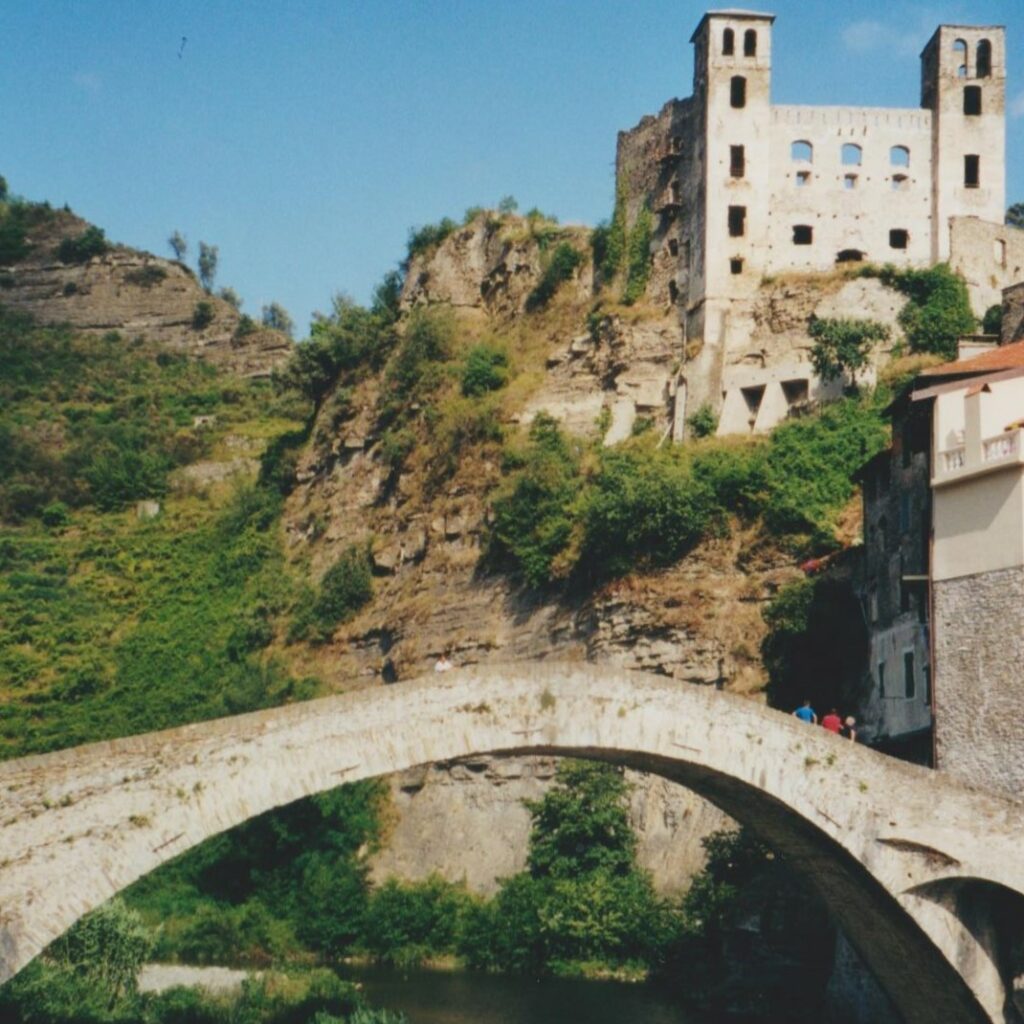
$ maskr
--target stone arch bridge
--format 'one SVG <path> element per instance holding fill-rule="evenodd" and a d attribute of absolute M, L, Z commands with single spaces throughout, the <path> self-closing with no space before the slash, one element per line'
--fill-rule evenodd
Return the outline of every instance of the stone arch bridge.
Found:
<path fill-rule="evenodd" d="M 1024 1019 L 1013 997 L 1024 926 L 1024 806 L 959 784 L 944 775 L 889 759 L 748 700 L 654 677 L 581 665 L 540 664 L 455 671 L 444 676 L 0 763 L 0 981 L 13 975 L 84 914 L 160 864 L 197 844 L 262 812 L 345 783 L 421 765 L 486 753 L 570 755 L 602 760 L 665 776 L 711 800 L 786 856 L 814 888 L 909 1024 L 1018 1022 Z"/>

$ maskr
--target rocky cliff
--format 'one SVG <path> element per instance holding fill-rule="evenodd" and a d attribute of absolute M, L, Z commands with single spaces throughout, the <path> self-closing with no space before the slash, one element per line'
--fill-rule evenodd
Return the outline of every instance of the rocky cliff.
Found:
<path fill-rule="evenodd" d="M 765 629 L 760 610 L 781 584 L 796 575 L 791 558 L 740 530 L 704 546 L 668 570 L 629 577 L 587 595 L 537 595 L 484 566 L 490 490 L 500 479 L 500 453 L 486 447 L 463 451 L 453 472 L 437 483 L 426 443 L 414 451 L 396 479 L 383 456 L 376 414 L 382 383 L 375 377 L 356 388 L 346 420 L 336 426 L 331 401 L 325 402 L 311 445 L 301 454 L 286 517 L 290 552 L 316 578 L 352 542 L 371 541 L 376 579 L 374 603 L 335 633 L 330 644 L 310 652 L 307 668 L 338 687 L 390 685 L 429 671 L 446 648 L 457 665 L 528 660 L 590 660 L 661 673 L 686 684 L 717 686 L 755 695 L 765 683 L 758 648 Z M 662 434 L 672 428 L 672 371 L 680 356 L 681 334 L 670 312 L 659 308 L 602 306 L 595 311 L 592 272 L 588 261 L 564 285 L 549 309 L 523 313 L 544 262 L 540 246 L 517 220 L 502 232 L 484 217 L 449 236 L 431 255 L 412 260 L 403 297 L 404 305 L 452 304 L 467 338 L 497 337 L 541 367 L 514 383 L 501 411 L 509 429 L 545 410 L 581 434 L 605 431 L 605 443 L 628 436 L 642 417 Z M 483 758 L 472 763 L 440 766 L 392 780 L 395 816 L 385 848 L 375 858 L 375 873 L 418 877 L 435 870 L 484 891 L 523 865 L 529 821 L 522 800 L 540 796 L 553 774 L 550 763 L 535 760 L 495 761 Z M 632 811 L 640 836 L 641 859 L 664 889 L 679 888 L 701 861 L 700 837 L 725 822 L 721 814 L 694 796 L 655 778 L 636 778 Z M 580 232 L 569 229 L 565 236 L 580 244 Z"/>
<path fill-rule="evenodd" d="M 114 330 L 129 339 L 139 336 L 245 376 L 264 376 L 289 356 L 291 341 L 280 332 L 242 323 L 239 313 L 224 300 L 205 293 L 189 267 L 120 245 L 110 245 L 106 251 L 82 260 L 62 259 L 59 254 L 62 241 L 80 237 L 91 225 L 69 211 L 51 211 L 31 224 L 26 238 L 27 252 L 23 258 L 0 265 L 0 305 L 29 314 L 43 324 L 66 323 L 82 331 L 103 334 Z M 197 304 L 206 302 L 210 308 L 197 316 Z"/>

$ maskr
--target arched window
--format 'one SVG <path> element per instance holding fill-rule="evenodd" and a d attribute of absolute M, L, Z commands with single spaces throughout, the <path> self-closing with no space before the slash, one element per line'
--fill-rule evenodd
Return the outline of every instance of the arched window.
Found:
<path fill-rule="evenodd" d="M 757 32 L 753 29 L 747 29 L 744 34 L 744 56 L 749 57 L 755 56 L 757 52 Z"/>
<path fill-rule="evenodd" d="M 987 39 L 982 39 L 978 44 L 976 54 L 976 76 L 982 78 L 991 76 L 992 70 L 992 47 L 991 42 Z"/>
<path fill-rule="evenodd" d="M 910 152 L 908 148 L 901 145 L 890 148 L 890 164 L 894 167 L 909 167 L 910 159 Z"/>
<path fill-rule="evenodd" d="M 860 166 L 862 162 L 862 150 L 860 146 L 852 143 L 842 145 L 841 157 L 843 166 Z"/>
<path fill-rule="evenodd" d="M 734 54 L 735 40 L 734 30 L 730 27 L 723 30 L 722 43 L 722 55 L 727 56 L 731 56 Z"/>
<path fill-rule="evenodd" d="M 803 140 L 798 140 L 791 143 L 791 160 L 794 162 L 800 162 L 813 163 L 813 147 L 810 142 Z"/>
<path fill-rule="evenodd" d="M 741 109 L 745 107 L 746 103 L 746 79 L 741 76 L 732 76 L 730 86 L 730 102 L 732 107 L 736 109 Z"/>
<path fill-rule="evenodd" d="M 954 56 L 957 62 L 957 73 L 959 77 L 966 77 L 967 73 L 968 57 L 968 46 L 965 40 L 961 39 L 956 39 L 953 44 L 953 50 Z"/>

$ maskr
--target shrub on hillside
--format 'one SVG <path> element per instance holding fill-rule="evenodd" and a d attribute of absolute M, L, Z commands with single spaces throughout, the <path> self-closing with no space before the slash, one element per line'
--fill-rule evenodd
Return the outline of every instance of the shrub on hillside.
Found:
<path fill-rule="evenodd" d="M 210 325 L 215 320 L 215 313 L 214 308 L 211 302 L 204 300 L 200 300 L 195 305 L 191 321 L 191 326 L 193 330 L 199 331 L 204 329 Z"/>
<path fill-rule="evenodd" d="M 646 203 L 641 208 L 632 229 L 629 233 L 626 251 L 626 283 L 622 298 L 624 304 L 631 305 L 643 297 L 649 276 L 651 264 L 651 243 L 653 224 L 650 210 Z"/>
<path fill-rule="evenodd" d="M 61 241 L 57 250 L 57 256 L 60 261 L 66 263 L 83 263 L 94 257 L 102 255 L 110 249 L 103 230 L 95 226 L 90 226 L 81 234 L 72 238 L 66 238 Z"/>
<path fill-rule="evenodd" d="M 705 402 L 692 414 L 686 418 L 686 424 L 692 437 L 696 439 L 712 436 L 717 431 L 718 418 L 710 404 Z"/>
<path fill-rule="evenodd" d="M 450 218 L 444 217 L 440 222 L 410 229 L 407 244 L 407 262 L 417 256 L 426 254 L 437 247 L 451 234 L 458 228 L 458 224 Z"/>
<path fill-rule="evenodd" d="M 936 353 L 949 360 L 956 357 L 958 337 L 975 332 L 977 323 L 972 311 L 966 286 L 962 278 L 944 262 L 928 269 L 898 269 L 889 264 L 880 270 L 865 268 L 865 274 L 876 274 L 882 282 L 908 296 L 909 300 L 899 315 L 899 321 L 912 351 Z"/>
<path fill-rule="evenodd" d="M 289 635 L 290 640 L 307 638 L 317 641 L 325 641 L 337 626 L 353 617 L 373 596 L 372 572 L 368 553 L 365 548 L 352 545 L 345 550 L 339 558 L 325 573 L 315 594 L 311 594 L 297 609 Z"/>
<path fill-rule="evenodd" d="M 508 383 L 508 357 L 505 348 L 486 343 L 481 343 L 471 347 L 464 360 L 461 378 L 461 391 L 465 397 L 479 397 L 488 392 L 498 390 Z"/>
<path fill-rule="evenodd" d="M 569 242 L 560 242 L 553 251 L 540 280 L 527 298 L 527 310 L 536 310 L 544 307 L 554 295 L 561 284 L 571 279 L 576 269 L 583 261 L 583 257 Z"/>
<path fill-rule="evenodd" d="M 848 375 L 852 384 L 856 384 L 857 375 L 868 363 L 873 346 L 889 338 L 890 332 L 887 325 L 869 319 L 847 318 L 818 318 L 812 316 L 807 332 L 815 341 L 811 354 L 812 363 L 819 376 L 826 382 Z"/>

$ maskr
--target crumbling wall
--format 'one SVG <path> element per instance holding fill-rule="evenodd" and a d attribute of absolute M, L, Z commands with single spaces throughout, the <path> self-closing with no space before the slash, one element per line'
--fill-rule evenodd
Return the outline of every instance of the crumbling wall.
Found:
<path fill-rule="evenodd" d="M 1018 282 L 1024 277 L 1024 230 L 972 217 L 952 217 L 950 221 L 950 266 L 963 276 L 967 284 L 974 313 L 980 318 L 990 306 L 997 305 L 1003 302 L 1002 290 Z"/>

